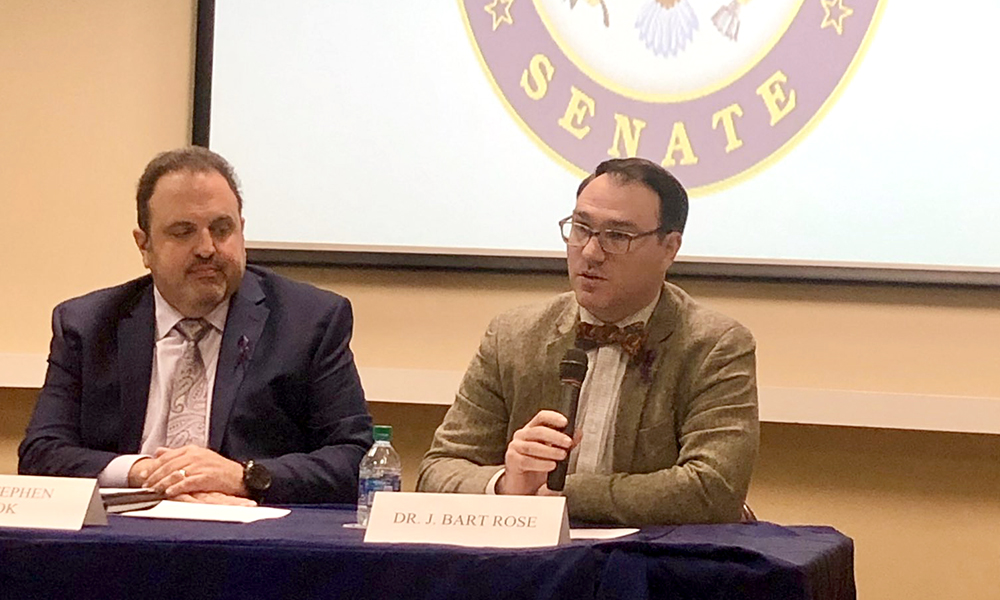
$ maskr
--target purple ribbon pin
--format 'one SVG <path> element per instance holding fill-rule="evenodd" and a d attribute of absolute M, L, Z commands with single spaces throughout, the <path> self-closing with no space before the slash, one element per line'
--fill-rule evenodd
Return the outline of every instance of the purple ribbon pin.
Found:
<path fill-rule="evenodd" d="M 237 362 L 237 366 L 241 365 L 249 359 L 251 355 L 251 344 L 249 339 L 243 334 L 238 341 L 239 354 Z"/>

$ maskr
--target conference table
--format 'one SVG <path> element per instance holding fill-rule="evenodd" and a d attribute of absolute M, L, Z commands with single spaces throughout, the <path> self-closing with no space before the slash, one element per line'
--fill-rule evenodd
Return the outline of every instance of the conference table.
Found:
<path fill-rule="evenodd" d="M 576 540 L 560 547 L 511 550 L 420 544 L 364 544 L 362 530 L 343 527 L 354 520 L 353 510 L 343 506 L 295 507 L 285 517 L 246 524 L 148 519 L 109 514 L 107 527 L 86 527 L 77 532 L 0 528 L 0 599 L 42 598 L 175 600 L 202 599 L 473 599 L 477 598 L 546 599 L 720 599 L 843 600 L 856 598 L 853 568 L 853 541 L 831 528 L 818 526 L 781 526 L 769 523 L 651 527 L 615 540 Z"/>

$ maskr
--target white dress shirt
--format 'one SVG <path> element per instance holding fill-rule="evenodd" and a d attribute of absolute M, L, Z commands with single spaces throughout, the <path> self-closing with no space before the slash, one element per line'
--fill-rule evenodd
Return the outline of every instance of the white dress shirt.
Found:
<path fill-rule="evenodd" d="M 174 326 L 185 317 L 165 300 L 154 284 L 154 298 L 156 331 L 148 400 L 139 454 L 121 455 L 112 460 L 98 476 L 98 482 L 101 487 L 128 487 L 128 473 L 134 463 L 141 458 L 150 456 L 165 443 L 167 422 L 172 379 L 187 342 L 181 333 Z M 209 428 L 215 377 L 217 368 L 222 335 L 228 313 L 229 302 L 223 302 L 203 318 L 213 326 L 198 345 L 204 363 L 208 382 L 206 416 L 206 433 Z"/>
<path fill-rule="evenodd" d="M 575 427 L 582 435 L 579 445 L 571 451 L 567 473 L 585 473 L 610 474 L 612 470 L 614 431 L 621 387 L 630 358 L 617 343 L 594 347 L 587 351 L 589 368 L 581 388 Z M 660 298 L 658 293 L 656 298 L 648 305 L 636 313 L 612 324 L 621 327 L 637 323 L 647 324 Z M 580 321 L 601 325 L 605 323 L 580 306 Z M 506 470 L 501 469 L 488 482 L 486 490 L 488 494 L 495 493 L 495 485 Z"/>

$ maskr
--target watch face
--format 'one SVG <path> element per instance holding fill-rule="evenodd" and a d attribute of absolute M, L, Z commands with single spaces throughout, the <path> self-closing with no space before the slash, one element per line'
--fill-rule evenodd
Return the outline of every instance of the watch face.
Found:
<path fill-rule="evenodd" d="M 252 491 L 261 492 L 269 488 L 271 483 L 271 474 L 265 467 L 253 461 L 247 461 L 244 472 L 244 482 L 247 488 Z"/>

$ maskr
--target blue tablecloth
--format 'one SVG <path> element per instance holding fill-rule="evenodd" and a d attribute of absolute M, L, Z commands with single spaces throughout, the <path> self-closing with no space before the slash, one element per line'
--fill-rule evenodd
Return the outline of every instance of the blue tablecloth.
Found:
<path fill-rule="evenodd" d="M 617 541 L 577 541 L 559 548 L 516 550 L 478 549 L 431 545 L 363 544 L 363 531 L 342 527 L 355 519 L 349 509 L 295 507 L 286 518 L 243 524 L 153 520 L 109 515 L 109 527 L 87 527 L 79 532 L 0 529 L 0 598 L 146 599 L 348 598 L 389 600 L 399 598 L 624 599 L 695 598 L 847 600 L 855 598 L 852 541 L 829 527 L 784 527 L 771 524 L 698 525 L 650 528 Z"/>

